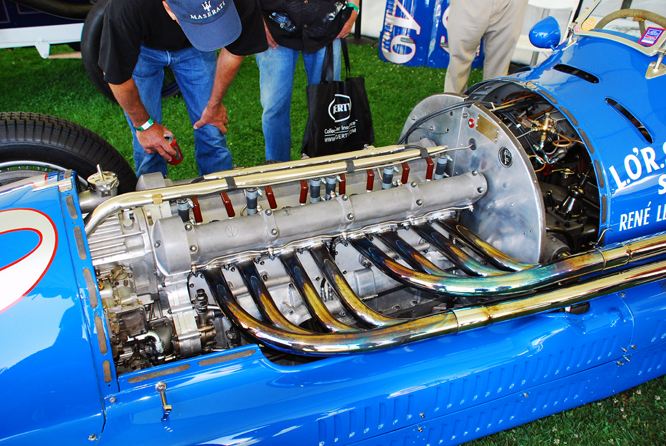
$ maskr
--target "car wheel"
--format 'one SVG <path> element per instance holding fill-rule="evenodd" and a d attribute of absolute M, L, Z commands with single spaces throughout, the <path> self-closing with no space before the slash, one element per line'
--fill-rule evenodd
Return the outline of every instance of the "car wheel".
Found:
<path fill-rule="evenodd" d="M 117 150 L 97 134 L 77 124 L 48 115 L 20 112 L 0 113 L 0 186 L 11 182 L 29 177 L 41 172 L 63 171 L 69 169 L 76 171 L 82 184 L 86 186 L 86 178 L 97 171 L 97 164 L 105 171 L 112 171 L 116 173 L 120 182 L 119 193 L 129 192 L 135 189 L 137 178 L 131 166 Z"/>

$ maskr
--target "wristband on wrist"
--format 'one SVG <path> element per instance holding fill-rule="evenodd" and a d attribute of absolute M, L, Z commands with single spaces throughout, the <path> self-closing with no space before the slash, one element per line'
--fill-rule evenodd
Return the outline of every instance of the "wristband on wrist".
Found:
<path fill-rule="evenodd" d="M 138 131 L 144 131 L 150 128 L 154 123 L 153 119 L 149 117 L 149 118 L 145 123 L 140 126 L 134 128 Z"/>
<path fill-rule="evenodd" d="M 357 14 L 360 13 L 360 9 L 359 8 L 356 4 L 350 3 L 346 3 L 346 6 L 349 7 L 353 8 L 357 13 Z"/>

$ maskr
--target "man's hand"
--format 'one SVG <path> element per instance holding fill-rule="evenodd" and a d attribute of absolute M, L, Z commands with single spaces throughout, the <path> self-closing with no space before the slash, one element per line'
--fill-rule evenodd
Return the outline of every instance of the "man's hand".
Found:
<path fill-rule="evenodd" d="M 269 45 L 272 49 L 276 49 L 278 46 L 277 42 L 275 41 L 266 24 L 265 20 L 264 19 L 264 24 L 267 40 Z"/>
<path fill-rule="evenodd" d="M 211 104 L 210 100 L 202 113 L 201 119 L 194 124 L 194 129 L 198 129 L 204 125 L 209 124 L 216 127 L 224 134 L 227 130 L 225 126 L 228 124 L 228 117 L 226 107 L 220 102 Z"/>
<path fill-rule="evenodd" d="M 354 10 L 349 18 L 336 38 L 336 39 L 343 38 L 347 37 L 350 33 L 358 14 L 357 14 L 355 10 Z"/>
<path fill-rule="evenodd" d="M 172 157 L 176 155 L 176 150 L 170 146 L 164 137 L 165 134 L 172 134 L 172 132 L 165 127 L 155 122 L 150 128 L 144 131 L 137 131 L 136 133 L 138 141 L 144 149 L 146 153 L 150 154 L 157 153 L 164 158 L 167 162 L 171 161 Z"/>
<path fill-rule="evenodd" d="M 209 124 L 214 126 L 220 130 L 223 134 L 227 132 L 226 126 L 228 123 L 227 111 L 222 102 L 225 94 L 229 86 L 233 80 L 241 64 L 243 57 L 232 54 L 226 48 L 222 48 L 219 53 L 216 68 L 215 78 L 211 95 L 202 113 L 201 117 L 194 125 L 194 129 L 198 129 L 204 125 Z"/>
<path fill-rule="evenodd" d="M 144 124 L 150 117 L 140 99 L 138 89 L 133 79 L 131 78 L 122 84 L 108 84 L 112 91 L 118 102 L 129 117 L 135 127 Z M 137 139 L 144 149 L 149 154 L 158 153 L 168 161 L 177 153 L 164 138 L 164 134 L 172 134 L 172 132 L 158 123 L 155 123 L 145 131 L 136 131 Z"/>

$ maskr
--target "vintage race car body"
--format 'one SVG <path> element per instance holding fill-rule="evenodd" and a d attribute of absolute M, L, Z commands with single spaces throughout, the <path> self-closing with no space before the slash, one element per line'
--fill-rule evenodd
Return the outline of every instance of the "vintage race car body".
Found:
<path fill-rule="evenodd" d="M 327 445 L 458 444 L 617 393 L 665 373 L 666 361 L 666 180 L 666 109 L 661 98 L 666 87 L 660 56 L 666 34 L 646 50 L 595 31 L 579 30 L 541 67 L 472 87 L 468 99 L 442 94 L 421 101 L 408 117 L 400 144 L 395 146 L 224 172 L 177 183 L 152 175 L 141 177 L 136 192 L 113 196 L 114 178 L 108 171 L 88 180 L 95 190 L 78 192 L 72 172 L 35 177 L 0 188 L 1 289 L 0 298 L 0 444 L 192 445 L 289 444 Z"/>

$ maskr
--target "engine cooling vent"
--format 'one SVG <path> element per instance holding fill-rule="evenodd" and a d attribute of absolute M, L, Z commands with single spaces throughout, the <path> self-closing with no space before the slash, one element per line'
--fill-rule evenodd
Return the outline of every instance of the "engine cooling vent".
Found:
<path fill-rule="evenodd" d="M 555 70 L 576 76 L 586 81 L 594 84 L 599 83 L 599 78 L 590 73 L 572 66 L 564 64 L 559 64 L 554 66 Z"/>

